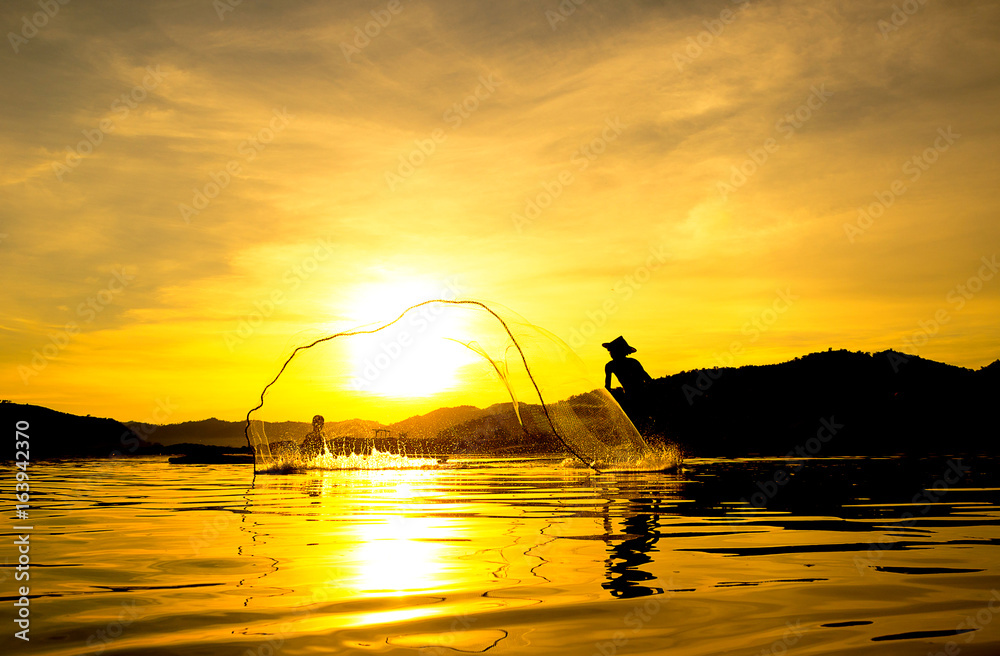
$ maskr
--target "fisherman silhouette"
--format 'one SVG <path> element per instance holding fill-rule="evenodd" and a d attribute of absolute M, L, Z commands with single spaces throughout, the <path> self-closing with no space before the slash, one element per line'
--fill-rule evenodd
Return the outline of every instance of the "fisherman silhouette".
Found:
<path fill-rule="evenodd" d="M 315 415 L 312 420 L 312 431 L 307 434 L 301 445 L 301 452 L 302 456 L 308 459 L 314 458 L 325 450 L 325 440 L 323 435 L 324 419 L 322 415 Z"/>
<path fill-rule="evenodd" d="M 629 345 L 623 337 L 619 336 L 613 341 L 601 344 L 609 351 L 612 359 L 605 367 L 606 378 L 605 383 L 606 389 L 611 392 L 630 416 L 636 415 L 646 403 L 647 391 L 647 385 L 653 382 L 638 360 L 626 356 L 636 352 L 635 348 Z M 619 397 L 611 387 L 612 374 L 616 377 L 621 385 L 621 393 Z"/>

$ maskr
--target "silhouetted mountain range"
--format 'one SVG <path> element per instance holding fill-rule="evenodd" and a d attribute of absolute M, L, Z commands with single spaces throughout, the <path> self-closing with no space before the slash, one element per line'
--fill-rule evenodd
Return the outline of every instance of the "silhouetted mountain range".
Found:
<path fill-rule="evenodd" d="M 408 418 L 388 426 L 391 433 L 396 434 L 405 433 L 409 439 L 431 439 L 436 437 L 441 433 L 455 426 L 487 416 L 494 414 L 496 406 L 484 409 L 469 405 L 453 407 L 440 408 L 423 415 Z"/>
<path fill-rule="evenodd" d="M 875 354 L 829 350 L 779 364 L 685 371 L 653 381 L 645 405 L 627 408 L 639 429 L 652 440 L 665 439 L 680 443 L 689 456 L 787 455 L 878 455 L 900 453 L 919 455 L 970 452 L 994 452 L 997 432 L 997 400 L 1000 396 L 1000 360 L 976 371 L 890 351 Z M 71 415 L 36 406 L 2 402 L 0 417 L 10 425 L 23 419 L 32 423 L 31 459 L 192 452 L 214 447 L 215 451 L 245 450 L 244 423 L 211 419 L 167 425 L 153 425 Z M 521 428 L 509 402 L 482 409 L 471 406 L 442 408 L 389 425 L 358 419 L 326 423 L 327 436 L 353 440 L 372 439 L 375 429 L 389 429 L 391 443 L 400 438 L 426 452 L 495 454 L 561 452 L 561 444 L 529 417 L 538 415 L 537 406 L 521 405 L 527 428 Z M 285 439 L 300 442 L 312 427 L 308 422 L 265 423 L 265 430 L 272 444 Z"/>
<path fill-rule="evenodd" d="M 541 414 L 541 405 L 520 404 L 521 418 L 525 423 L 523 428 L 511 403 L 494 404 L 467 420 L 444 428 L 431 441 L 430 451 L 448 450 L 456 453 L 506 455 L 534 453 L 560 453 L 565 450 L 561 443 L 535 419 Z"/>
<path fill-rule="evenodd" d="M 244 430 L 244 421 L 232 422 L 213 418 L 205 420 L 192 421 L 175 424 L 160 425 L 129 421 L 124 423 L 127 428 L 151 441 L 167 446 L 183 443 L 195 443 L 233 448 L 247 446 Z M 311 422 L 287 421 L 285 422 L 264 422 L 264 429 L 271 442 L 286 440 L 294 440 L 300 442 L 311 429 Z M 348 435 L 360 438 L 370 436 L 375 428 L 381 428 L 385 426 L 375 421 L 351 419 L 338 422 L 329 422 L 324 426 L 328 435 Z"/>
<path fill-rule="evenodd" d="M 106 457 L 114 455 L 127 455 L 148 452 L 154 447 L 121 423 L 112 419 L 87 416 L 83 417 L 53 410 L 39 406 L 18 404 L 5 401 L 0 403 L 0 419 L 4 426 L 14 427 L 17 422 L 28 421 L 29 461 L 66 457 Z M 7 449 L 0 457 L 5 460 L 13 459 L 14 449 Z"/>
<path fill-rule="evenodd" d="M 815 455 L 869 455 L 903 453 L 914 455 L 996 451 L 997 401 L 1000 396 L 1000 360 L 975 371 L 892 351 L 869 353 L 830 350 L 801 357 L 781 364 L 686 371 L 654 381 L 651 405 L 633 419 L 640 428 L 681 442 L 689 454 L 709 456 L 782 455 L 803 450 L 810 455 L 820 441 Z"/>

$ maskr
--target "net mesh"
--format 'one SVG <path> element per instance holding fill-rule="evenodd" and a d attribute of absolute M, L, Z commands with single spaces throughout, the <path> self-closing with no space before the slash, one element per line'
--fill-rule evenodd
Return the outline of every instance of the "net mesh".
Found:
<path fill-rule="evenodd" d="M 563 454 L 564 465 L 603 470 L 661 470 L 675 465 L 678 458 L 674 448 L 648 445 L 611 395 L 588 376 L 581 360 L 562 340 L 504 307 L 483 301 L 434 299 L 411 306 L 390 320 L 322 336 L 294 349 L 260 394 L 260 403 L 247 413 L 246 436 L 255 454 L 255 471 L 268 472 L 306 468 L 333 469 L 382 469 L 436 467 L 457 454 L 505 456 L 531 454 Z M 313 417 L 312 425 L 286 420 L 290 417 Z"/>

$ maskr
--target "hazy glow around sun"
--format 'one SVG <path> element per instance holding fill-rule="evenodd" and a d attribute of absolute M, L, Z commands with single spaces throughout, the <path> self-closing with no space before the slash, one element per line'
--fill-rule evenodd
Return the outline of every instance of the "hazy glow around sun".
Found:
<path fill-rule="evenodd" d="M 457 341 L 470 341 L 476 337 L 468 334 L 468 324 L 460 307 L 441 304 L 430 304 L 409 311 L 397 323 L 374 334 L 349 336 L 348 367 L 351 387 L 361 392 L 384 396 L 409 398 L 424 397 L 455 389 L 460 383 L 460 368 L 477 363 L 481 358 Z M 396 318 L 412 305 L 444 297 L 441 288 L 422 281 L 408 280 L 404 282 L 369 284 L 358 288 L 350 305 L 350 314 L 358 319 L 360 325 L 373 328 Z"/>

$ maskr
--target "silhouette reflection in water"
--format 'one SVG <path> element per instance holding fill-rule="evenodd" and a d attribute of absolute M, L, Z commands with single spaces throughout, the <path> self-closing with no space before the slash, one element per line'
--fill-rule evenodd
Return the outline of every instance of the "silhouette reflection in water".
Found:
<path fill-rule="evenodd" d="M 653 595 L 664 594 L 663 588 L 644 585 L 645 582 L 655 579 L 654 575 L 641 568 L 654 560 L 650 555 L 660 537 L 660 528 L 659 516 L 663 511 L 661 500 L 657 498 L 631 500 L 631 504 L 640 512 L 624 519 L 623 528 L 627 537 L 609 548 L 606 571 L 607 579 L 601 586 L 617 598 L 630 598 Z M 610 544 L 613 531 L 611 518 L 605 515 L 605 538 Z"/>

